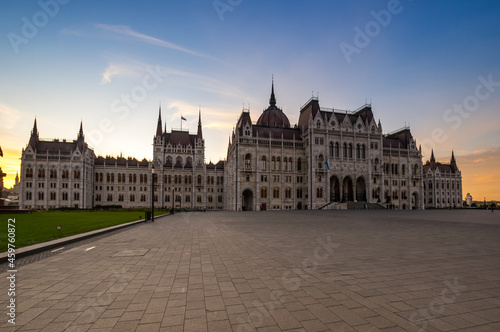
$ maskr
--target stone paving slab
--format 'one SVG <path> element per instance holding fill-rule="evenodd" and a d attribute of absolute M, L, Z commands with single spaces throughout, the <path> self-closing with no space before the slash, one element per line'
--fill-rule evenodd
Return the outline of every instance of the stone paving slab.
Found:
<path fill-rule="evenodd" d="M 1 272 L 0 306 L 4 312 L 0 327 L 1 331 L 368 331 L 500 331 L 500 214 L 481 211 L 444 210 L 426 211 L 332 211 L 287 211 L 182 213 L 128 229 L 20 267 L 16 274 L 16 325 L 7 323 L 8 273 Z"/>

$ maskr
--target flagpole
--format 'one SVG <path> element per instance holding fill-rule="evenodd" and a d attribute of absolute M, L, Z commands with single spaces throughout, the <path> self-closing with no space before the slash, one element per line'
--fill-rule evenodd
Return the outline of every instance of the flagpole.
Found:
<path fill-rule="evenodd" d="M 180 129 L 182 132 L 182 115 L 181 113 L 181 117 L 180 121 L 181 125 L 180 124 Z"/>

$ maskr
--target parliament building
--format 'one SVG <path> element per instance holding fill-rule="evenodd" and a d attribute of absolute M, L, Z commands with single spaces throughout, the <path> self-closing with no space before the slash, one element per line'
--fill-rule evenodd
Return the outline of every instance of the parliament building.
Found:
<path fill-rule="evenodd" d="M 162 121 L 160 108 L 153 143 L 153 160 L 105 156 L 96 156 L 85 140 L 82 123 L 75 140 L 40 140 L 36 120 L 27 146 L 22 150 L 19 200 L 22 209 L 46 209 L 67 207 L 85 209 L 109 205 L 131 208 L 149 208 L 154 200 L 155 207 L 238 211 L 296 209 L 335 209 L 389 207 L 397 209 L 417 209 L 462 206 L 462 178 L 453 154 L 450 165 L 436 163 L 433 155 L 427 164 L 423 165 L 421 151 L 408 126 L 384 135 L 380 121 L 376 121 L 370 104 L 366 104 L 354 111 L 341 110 L 321 107 L 318 98 L 313 97 L 301 107 L 298 123 L 292 125 L 283 111 L 278 107 L 273 83 L 268 107 L 260 114 L 257 122 L 253 122 L 249 110 L 243 109 L 231 134 L 227 150 L 227 158 L 215 164 L 205 162 L 205 143 L 200 111 L 196 134 L 180 130 L 167 131 Z"/>

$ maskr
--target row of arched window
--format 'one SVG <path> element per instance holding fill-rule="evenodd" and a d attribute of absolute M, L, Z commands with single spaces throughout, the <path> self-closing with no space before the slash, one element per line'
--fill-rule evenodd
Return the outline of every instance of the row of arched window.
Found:
<path fill-rule="evenodd" d="M 37 173 L 37 178 L 44 178 L 46 177 L 46 173 L 45 168 L 42 166 L 38 168 Z M 29 167 L 27 167 L 25 173 L 25 177 L 28 178 L 33 178 L 34 176 L 34 172 L 33 168 Z M 49 178 L 54 179 L 58 177 L 58 170 L 53 168 L 49 170 Z M 73 179 L 80 179 L 81 175 L 81 172 L 79 168 L 77 168 L 73 170 Z M 69 179 L 69 170 L 65 169 L 64 168 L 61 172 L 61 178 L 65 179 Z"/>
<path fill-rule="evenodd" d="M 284 189 L 284 198 L 287 199 L 291 199 L 292 197 L 292 188 L 288 187 Z M 262 199 L 268 198 L 268 191 L 267 187 L 261 187 L 261 189 L 260 194 L 261 192 L 260 198 L 264 198 Z M 276 187 L 274 188 L 273 189 L 273 194 L 272 198 L 280 198 L 280 188 Z M 302 194 L 302 189 L 300 189 L 300 197 L 297 198 L 301 198 Z M 299 191 L 297 191 L 297 196 L 299 193 Z"/>
<path fill-rule="evenodd" d="M 436 180 L 435 187 L 435 189 L 439 189 L 441 186 L 441 189 L 445 189 L 445 185 L 446 185 L 446 189 L 450 189 L 450 185 L 451 183 L 451 188 L 452 190 L 456 188 L 456 189 L 460 189 L 460 181 L 450 180 L 440 180 L 442 181 Z M 424 191 L 428 185 L 428 189 L 433 189 L 433 182 L 429 180 L 426 187 L 426 183 L 424 180 Z"/>
<path fill-rule="evenodd" d="M 183 160 L 184 159 L 180 156 L 176 157 L 175 163 L 173 163 L 173 159 L 171 156 L 167 156 L 166 159 L 166 164 L 170 164 L 172 166 L 181 165 L 179 166 L 185 167 L 187 164 L 190 168 L 192 165 L 192 159 L 191 157 L 187 157 L 186 159 L 186 163 L 184 165 Z"/>
<path fill-rule="evenodd" d="M 384 173 L 387 175 L 391 174 L 394 175 L 399 175 L 400 172 L 402 176 L 408 175 L 407 174 L 407 169 L 405 164 L 400 165 L 396 163 L 389 164 L 387 163 L 383 165 L 384 169 Z M 418 164 L 414 164 L 411 170 L 413 176 L 419 175 L 419 168 Z"/>
<path fill-rule="evenodd" d="M 345 142 L 342 144 L 343 158 L 353 158 L 353 149 L 355 152 L 356 159 L 366 159 L 366 148 L 365 144 L 356 144 L 355 150 L 352 145 L 354 144 Z M 329 142 L 329 157 L 340 158 L 340 142 Z"/>
<path fill-rule="evenodd" d="M 50 192 L 49 195 L 49 200 L 52 201 L 57 200 L 57 193 L 55 192 Z M 26 193 L 25 191 L 25 199 L 28 200 L 32 200 L 33 196 L 31 191 L 27 191 Z M 69 196 L 67 192 L 62 192 L 61 195 L 61 200 L 66 201 L 67 201 Z M 38 192 L 38 200 L 44 200 L 45 198 L 45 193 L 43 192 Z M 73 200 L 79 200 L 80 198 L 80 193 L 78 192 L 74 192 L 73 195 Z"/>
<path fill-rule="evenodd" d="M 272 156 L 269 162 L 267 156 L 263 155 L 260 159 L 260 170 L 268 170 L 269 167 L 272 170 L 277 170 L 292 171 L 294 164 L 292 157 L 283 157 L 283 159 L 279 156 Z M 249 153 L 247 153 L 244 158 L 244 169 L 252 169 L 252 155 Z M 302 159 L 298 157 L 296 165 L 296 170 L 299 171 L 302 169 Z"/>

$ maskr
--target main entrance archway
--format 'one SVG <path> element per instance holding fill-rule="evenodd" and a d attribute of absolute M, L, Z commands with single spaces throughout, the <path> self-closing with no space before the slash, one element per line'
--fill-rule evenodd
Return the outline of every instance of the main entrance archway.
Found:
<path fill-rule="evenodd" d="M 356 182 L 356 200 L 359 201 L 366 201 L 366 188 L 365 181 L 363 177 L 358 177 L 358 178 Z"/>
<path fill-rule="evenodd" d="M 249 189 L 247 189 L 243 191 L 242 196 L 242 210 L 245 211 L 251 211 L 253 208 L 253 192 Z"/>
<path fill-rule="evenodd" d="M 330 202 L 336 202 L 340 201 L 340 182 L 337 176 L 331 176 L 330 181 Z"/>
<path fill-rule="evenodd" d="M 351 178 L 351 177 L 348 176 L 344 178 L 343 183 L 343 196 L 342 201 L 352 201 L 354 200 L 353 195 L 353 182 Z"/>

